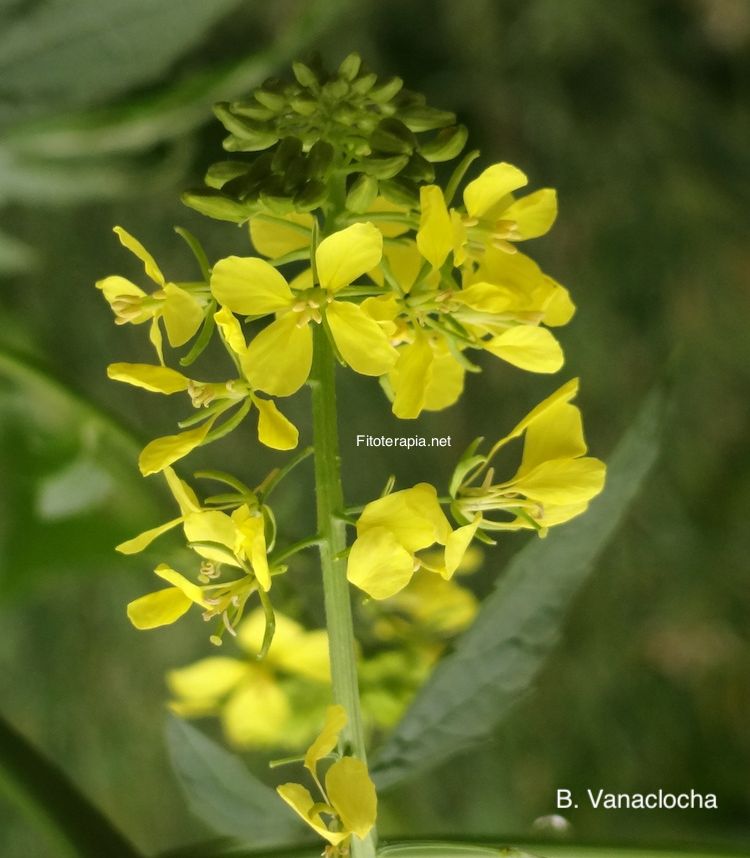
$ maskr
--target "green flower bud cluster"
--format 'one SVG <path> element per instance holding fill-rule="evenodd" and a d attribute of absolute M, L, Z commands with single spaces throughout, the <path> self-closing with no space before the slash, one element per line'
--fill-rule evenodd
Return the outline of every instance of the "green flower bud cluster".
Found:
<path fill-rule="evenodd" d="M 349 54 L 334 73 L 327 73 L 317 58 L 309 64 L 293 63 L 294 81 L 269 79 L 246 100 L 216 104 L 214 112 L 229 133 L 222 144 L 229 153 L 256 153 L 250 158 L 221 161 L 211 166 L 205 178 L 206 188 L 186 193 L 182 199 L 189 206 L 211 217 L 240 223 L 259 211 L 270 210 L 280 214 L 311 211 L 326 205 L 334 189 L 345 194 L 346 209 L 355 213 L 366 211 L 379 194 L 399 205 L 418 205 L 418 185 L 435 180 L 434 164 L 458 157 L 467 142 L 467 128 L 455 124 L 455 114 L 428 106 L 424 95 L 404 89 L 400 77 L 380 79 L 363 65 L 358 54 Z"/>

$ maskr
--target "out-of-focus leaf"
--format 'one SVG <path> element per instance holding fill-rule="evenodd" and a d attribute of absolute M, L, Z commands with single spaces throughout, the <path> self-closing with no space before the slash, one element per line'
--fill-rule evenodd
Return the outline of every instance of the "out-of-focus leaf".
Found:
<path fill-rule="evenodd" d="M 522 844 L 521 848 L 509 847 L 493 847 L 468 844 L 434 843 L 415 843 L 393 844 L 378 850 L 378 858 L 479 858 L 493 856 L 497 858 L 731 858 L 732 854 L 727 852 L 713 853 L 696 852 L 691 849 L 687 851 L 609 847 L 605 846 L 583 846 L 571 844 L 550 844 L 538 843 Z M 736 852 L 736 858 L 740 858 L 740 854 Z"/>
<path fill-rule="evenodd" d="M 10 130 L 4 141 L 10 149 L 50 159 L 78 157 L 84 152 L 89 156 L 117 154 L 142 150 L 160 142 L 183 138 L 185 134 L 212 119 L 210 108 L 215 101 L 242 95 L 296 55 L 332 25 L 351 6 L 352 0 L 311 0 L 300 7 L 293 24 L 280 32 L 267 49 L 240 61 L 201 73 L 179 84 L 166 87 L 147 97 L 119 106 L 75 114 L 65 109 L 50 112 L 51 119 L 20 125 Z"/>
<path fill-rule="evenodd" d="M 96 807 L 77 789 L 64 773 L 48 760 L 0 717 L 0 786 L 5 787 L 10 797 L 47 829 L 49 833 L 66 853 L 77 858 L 139 858 L 139 853 Z"/>
<path fill-rule="evenodd" d="M 3 35 L 0 44 L 0 123 L 5 124 L 43 113 L 56 113 L 101 102 L 163 75 L 180 56 L 201 40 L 208 28 L 239 5 L 239 0 L 162 0 L 156 3 L 151 0 L 49 0 L 43 3 L 21 4 L 5 10 L 0 21 Z"/>
<path fill-rule="evenodd" d="M 493 593 L 485 601 L 472 627 L 462 636 L 454 652 L 441 662 L 374 760 L 373 773 L 377 786 L 384 789 L 437 764 L 486 737 L 510 709 L 528 690 L 546 656 L 558 642 L 567 609 L 574 595 L 593 569 L 595 561 L 619 525 L 657 457 L 663 400 L 661 393 L 650 394 L 612 456 L 605 491 L 586 514 L 569 525 L 554 529 L 545 540 L 533 539 L 512 560 Z"/>
<path fill-rule="evenodd" d="M 7 234 L 0 232 L 0 275 L 7 274 L 14 274 L 32 267 L 34 263 L 34 255 L 32 250 L 29 246 Z"/>
<path fill-rule="evenodd" d="M 194 727 L 178 718 L 170 718 L 167 723 L 166 734 L 171 761 L 192 812 L 218 833 L 251 844 L 255 847 L 276 847 L 305 842 L 305 832 L 297 819 L 272 789 L 253 776 L 239 758 L 225 750 Z"/>
<path fill-rule="evenodd" d="M 97 463 L 86 456 L 82 456 L 44 479 L 39 486 L 37 497 L 37 511 L 40 518 L 47 520 L 59 520 L 69 518 L 99 506 L 111 495 L 114 485 L 110 473 Z"/>

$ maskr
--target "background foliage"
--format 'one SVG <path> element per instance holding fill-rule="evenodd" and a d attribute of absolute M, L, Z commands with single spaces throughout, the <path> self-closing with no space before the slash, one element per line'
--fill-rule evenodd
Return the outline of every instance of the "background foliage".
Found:
<path fill-rule="evenodd" d="M 747 842 L 750 838 L 748 629 L 749 373 L 747 246 L 750 8 L 743 0 L 648 0 L 620 5 L 587 0 L 473 0 L 469 3 L 383 0 L 190 3 L 129 0 L 4 1 L 0 5 L 0 230 L 0 465 L 4 479 L 0 491 L 0 692 L 3 714 L 59 763 L 145 851 L 154 851 L 208 835 L 178 795 L 163 743 L 163 673 L 204 653 L 203 629 L 188 624 L 142 636 L 128 626 L 122 605 L 151 584 L 148 561 L 116 557 L 111 545 L 162 518 L 170 505 L 160 488 L 137 478 L 134 456 L 140 440 L 172 427 L 172 404 L 106 382 L 105 364 L 148 355 L 140 330 L 116 329 L 92 281 L 128 266 L 110 227 L 118 222 L 141 238 L 174 277 L 188 276 L 190 263 L 171 225 L 190 227 L 217 253 L 247 252 L 245 232 L 207 222 L 179 205 L 178 196 L 215 157 L 222 134 L 209 114 L 212 100 L 241 93 L 314 47 L 333 62 L 358 49 L 377 72 L 399 74 L 433 104 L 457 111 L 490 162 L 506 159 L 526 169 L 535 185 L 559 188 L 562 218 L 533 254 L 574 293 L 580 313 L 562 335 L 569 375 L 583 376 L 582 401 L 592 452 L 605 458 L 651 386 L 668 371 L 674 398 L 663 459 L 570 615 L 563 641 L 531 692 L 482 753 L 469 753 L 400 788 L 383 809 L 386 833 L 529 834 L 535 819 L 553 812 L 554 789 L 700 790 L 718 793 L 720 810 L 644 813 L 579 811 L 570 817 L 579 838 L 639 841 Z M 348 493 L 354 503 L 376 493 L 390 470 L 407 486 L 418 479 L 446 480 L 452 461 L 441 449 L 401 454 L 354 447 L 357 432 L 401 434 L 376 384 L 342 376 L 342 437 Z M 454 451 L 479 434 L 497 436 L 554 387 L 550 381 L 497 367 L 471 382 L 459 407 L 419 419 L 414 432 L 452 435 Z M 8 804 L 0 803 L 0 851 L 8 858 L 54 855 L 44 838 Z M 218 446 L 250 480 L 264 475 L 272 458 L 242 434 Z M 307 485 L 286 484 L 279 514 L 300 536 L 308 530 Z M 321 624 L 319 592 L 301 564 L 293 574 L 307 623 Z M 472 582 L 481 595 L 490 591 L 496 572 L 524 540 L 508 538 Z M 302 420 L 307 405 L 302 396 L 290 416 Z"/>

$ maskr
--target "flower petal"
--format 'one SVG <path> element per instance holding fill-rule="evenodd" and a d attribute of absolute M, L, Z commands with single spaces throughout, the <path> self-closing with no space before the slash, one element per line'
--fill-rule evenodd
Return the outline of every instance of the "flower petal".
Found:
<path fill-rule="evenodd" d="M 228 308 L 222 307 L 214 316 L 215 321 L 225 342 L 234 353 L 239 357 L 244 356 L 247 348 L 244 335 L 239 321 Z"/>
<path fill-rule="evenodd" d="M 267 592 L 271 586 L 271 577 L 267 557 L 267 546 L 265 536 L 265 520 L 263 515 L 256 512 L 251 512 L 246 505 L 242 505 L 232 515 L 233 526 L 236 528 L 238 540 L 238 548 L 249 560 L 259 584 L 262 589 Z"/>
<path fill-rule="evenodd" d="M 414 572 L 415 559 L 398 540 L 395 534 L 386 527 L 376 526 L 366 530 L 355 540 L 350 551 L 347 568 L 347 579 L 375 599 L 386 599 L 396 594 L 408 584 Z"/>
<path fill-rule="evenodd" d="M 170 394 L 187 390 L 190 380 L 181 373 L 166 366 L 122 362 L 110 364 L 107 369 L 108 378 L 136 386 L 152 392 Z"/>
<path fill-rule="evenodd" d="M 529 239 L 541 236 L 547 233 L 552 226 L 557 216 L 557 199 L 556 190 L 549 188 L 545 188 L 517 199 L 502 213 L 503 220 L 515 221 L 521 239 Z"/>
<path fill-rule="evenodd" d="M 180 524 L 183 518 L 176 518 L 164 524 L 148 530 L 130 539 L 123 542 L 116 546 L 115 550 L 122 554 L 129 555 L 141 552 L 157 538 L 164 533 Z"/>
<path fill-rule="evenodd" d="M 584 438 L 582 420 L 580 409 L 568 402 L 560 401 L 555 403 L 528 426 L 525 436 L 522 462 L 516 477 L 521 476 L 547 461 L 557 459 L 572 459 L 585 455 L 587 448 Z"/>
<path fill-rule="evenodd" d="M 446 543 L 445 552 L 445 562 L 446 578 L 452 577 L 460 565 L 476 533 L 478 527 L 482 517 L 478 514 L 471 523 L 458 528 L 451 533 Z"/>
<path fill-rule="evenodd" d="M 127 615 L 134 627 L 140 630 L 146 630 L 172 624 L 187 612 L 192 605 L 192 601 L 182 592 L 174 587 L 161 590 L 145 595 L 129 603 L 127 607 Z"/>
<path fill-rule="evenodd" d="M 276 681 L 261 669 L 256 668 L 230 697 L 223 709 L 222 719 L 225 732 L 230 743 L 239 748 L 276 747 L 284 745 L 284 736 L 285 724 L 290 716 L 290 706 L 286 693 Z"/>
<path fill-rule="evenodd" d="M 228 657 L 215 656 L 205 658 L 185 667 L 169 671 L 166 676 L 167 686 L 172 694 L 185 700 L 216 701 L 234 688 L 247 673 L 247 664 L 240 660 Z"/>
<path fill-rule="evenodd" d="M 463 198 L 468 214 L 472 217 L 482 217 L 497 203 L 513 191 L 526 185 L 528 181 L 527 177 L 520 169 L 506 162 L 502 162 L 486 168 L 479 177 L 468 184 L 464 191 Z"/>
<path fill-rule="evenodd" d="M 376 266 L 381 261 L 383 244 L 383 234 L 371 223 L 356 223 L 323 239 L 316 251 L 316 259 L 319 281 L 322 288 L 335 292 L 346 286 Z"/>
<path fill-rule="evenodd" d="M 307 789 L 301 785 L 294 783 L 286 783 L 277 787 L 277 793 L 305 822 L 309 826 L 333 845 L 339 844 L 349 836 L 349 832 L 332 832 L 326 827 L 319 812 L 314 811 L 315 802 Z"/>
<path fill-rule="evenodd" d="M 464 387 L 465 369 L 458 362 L 448 347 L 442 340 L 437 343 L 432 342 L 433 356 L 432 370 L 429 375 L 429 379 L 424 392 L 423 410 L 436 411 L 442 410 L 452 405 L 459 399 Z"/>
<path fill-rule="evenodd" d="M 165 285 L 165 278 L 153 257 L 143 246 L 140 242 L 119 225 L 112 229 L 118 237 L 122 245 L 137 257 L 144 265 L 145 272 L 148 277 L 159 286 Z"/>
<path fill-rule="evenodd" d="M 310 372 L 312 361 L 312 334 L 308 324 L 297 327 L 298 313 L 288 313 L 270 324 L 255 337 L 248 347 L 245 358 L 241 360 L 244 371 L 254 388 L 276 396 L 289 396 L 296 392 L 306 381 Z"/>
<path fill-rule="evenodd" d="M 221 305 L 240 315 L 263 315 L 281 310 L 293 302 L 293 295 L 284 277 L 266 261 L 256 257 L 243 257 L 231 256 L 218 261 L 212 271 L 210 285 L 212 294 Z"/>
<path fill-rule="evenodd" d="M 168 283 L 163 287 L 166 298 L 163 303 L 162 314 L 164 320 L 168 341 L 172 347 L 179 347 L 189 341 L 198 330 L 204 319 L 204 312 L 202 307 L 193 295 L 174 284 Z"/>
<path fill-rule="evenodd" d="M 193 603 L 205 608 L 209 606 L 204 598 L 203 589 L 190 581 L 178 572 L 165 564 L 160 564 L 154 571 L 156 575 L 166 581 L 179 590 Z"/>
<path fill-rule="evenodd" d="M 547 461 L 512 482 L 513 490 L 522 493 L 532 500 L 538 500 L 541 504 L 566 505 L 576 505 L 589 500 L 601 492 L 603 488 L 606 470 L 604 463 L 593 457 Z"/>
<path fill-rule="evenodd" d="M 256 251 L 263 256 L 270 258 L 280 257 L 288 253 L 310 247 L 311 241 L 311 232 L 314 220 L 312 214 L 291 212 L 281 217 L 265 215 L 259 215 L 250 219 L 249 226 L 250 239 Z"/>
<path fill-rule="evenodd" d="M 451 533 L 451 527 L 438 502 L 436 489 L 428 483 L 420 483 L 410 488 L 391 493 L 366 505 L 357 523 L 357 532 L 360 537 L 371 529 L 383 527 L 393 533 L 396 539 L 408 552 L 413 553 L 428 547 L 437 542 L 444 545 Z"/>
<path fill-rule="evenodd" d="M 347 715 L 344 707 L 339 704 L 327 706 L 324 725 L 321 731 L 307 750 L 304 757 L 304 766 L 315 775 L 317 763 L 331 752 L 337 746 L 340 733 L 347 724 Z"/>
<path fill-rule="evenodd" d="M 437 185 L 430 185 L 420 188 L 420 205 L 421 211 L 420 224 L 416 238 L 417 246 L 422 256 L 429 261 L 434 268 L 440 268 L 453 248 L 453 228 L 451 220 L 442 191 Z"/>
<path fill-rule="evenodd" d="M 398 359 L 390 375 L 390 379 L 395 395 L 392 409 L 394 414 L 401 419 L 413 419 L 418 417 L 424 407 L 426 392 L 431 382 L 431 376 L 434 357 L 433 351 L 426 337 L 418 335 L 414 342 L 400 349 Z"/>
<path fill-rule="evenodd" d="M 484 348 L 494 355 L 522 369 L 534 372 L 547 373 L 554 373 L 562 367 L 564 360 L 562 349 L 552 334 L 545 328 L 527 325 L 517 325 L 483 343 Z"/>
<path fill-rule="evenodd" d="M 155 439 L 145 446 L 140 455 L 138 463 L 142 474 L 146 476 L 160 471 L 186 455 L 202 444 L 212 427 L 214 420 L 210 419 L 200 426 L 184 432 Z"/>
<path fill-rule="evenodd" d="M 352 832 L 360 838 L 365 838 L 375 823 L 377 811 L 377 800 L 375 787 L 369 775 L 366 764 L 354 757 L 348 756 L 334 762 L 328 770 L 325 779 L 326 790 L 331 804 L 336 811 L 345 829 Z"/>
<path fill-rule="evenodd" d="M 273 449 L 282 450 L 290 450 L 297 447 L 299 434 L 297 428 L 281 413 L 273 401 L 255 397 L 253 401 L 259 412 L 258 429 L 258 439 L 265 445 Z"/>
<path fill-rule="evenodd" d="M 354 303 L 343 301 L 335 301 L 327 307 L 326 315 L 336 346 L 344 360 L 355 372 L 370 376 L 380 376 L 392 369 L 398 358 L 398 352 L 390 343 L 382 327 Z"/>

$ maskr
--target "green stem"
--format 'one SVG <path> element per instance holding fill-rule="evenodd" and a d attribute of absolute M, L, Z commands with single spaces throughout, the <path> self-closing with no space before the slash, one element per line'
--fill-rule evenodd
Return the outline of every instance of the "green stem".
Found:
<path fill-rule="evenodd" d="M 315 325 L 313 372 L 310 381 L 313 416 L 317 513 L 327 628 L 328 632 L 334 702 L 345 707 L 348 719 L 342 740 L 350 752 L 366 764 L 366 753 L 360 706 L 356 662 L 356 649 L 349 589 L 346 577 L 346 524 L 339 518 L 344 506 L 341 480 L 335 385 L 335 363 L 332 349 L 323 326 Z M 352 848 L 353 858 L 372 858 L 375 853 L 375 831 L 364 842 L 353 837 Z"/>

